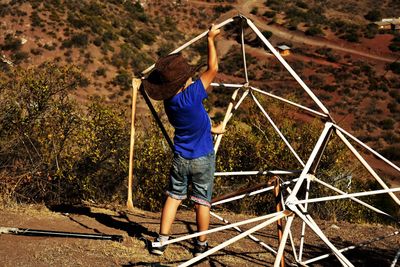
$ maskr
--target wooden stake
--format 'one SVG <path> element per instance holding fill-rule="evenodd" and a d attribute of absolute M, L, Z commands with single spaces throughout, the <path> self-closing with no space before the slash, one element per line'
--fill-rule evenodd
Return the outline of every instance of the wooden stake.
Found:
<path fill-rule="evenodd" d="M 132 196 L 133 174 L 133 167 L 134 149 L 135 127 L 135 117 L 136 109 L 137 93 L 139 88 L 141 84 L 141 79 L 133 78 L 132 83 L 132 101 L 131 130 L 130 147 L 129 166 L 128 187 L 128 193 L 127 206 L 128 210 L 132 211 L 134 210 Z"/>
<path fill-rule="evenodd" d="M 276 210 L 277 212 L 281 212 L 282 211 L 281 194 L 281 189 L 279 179 L 277 176 L 274 176 L 269 182 L 270 184 L 274 186 L 274 194 L 276 206 Z M 277 221 L 278 239 L 279 244 L 281 244 L 283 233 L 283 228 L 282 219 L 278 219 Z M 280 266 L 283 267 L 285 266 L 285 262 L 284 253 L 281 258 L 281 261 Z"/>

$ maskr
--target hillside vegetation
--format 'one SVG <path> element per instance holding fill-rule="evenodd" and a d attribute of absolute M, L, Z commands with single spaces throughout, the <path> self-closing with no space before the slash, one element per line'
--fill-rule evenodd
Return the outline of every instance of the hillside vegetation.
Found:
<path fill-rule="evenodd" d="M 10 200 L 60 203 L 87 200 L 102 202 L 110 201 L 123 202 L 125 198 L 129 136 L 130 83 L 133 76 L 137 76 L 160 56 L 165 55 L 203 31 L 212 23 L 234 15 L 247 1 L 125 1 L 53 0 L 49 1 L 0 1 L 1 32 L 0 41 L 1 55 L 5 62 L 0 63 L 0 125 L 1 163 L 0 182 L 4 201 Z M 255 16 L 257 26 L 270 27 L 271 31 L 263 30 L 263 34 L 275 45 L 286 44 L 292 47 L 292 55 L 286 59 L 326 105 L 340 124 L 392 160 L 399 160 L 400 122 L 400 63 L 373 59 L 323 46 L 311 46 L 293 42 L 274 33 L 280 31 L 297 36 L 362 51 L 387 58 L 397 58 L 396 46 L 400 39 L 398 32 L 383 32 L 376 29 L 367 18 L 376 3 L 352 1 L 250 1 L 249 16 Z M 251 103 L 245 102 L 238 112 L 222 143 L 217 169 L 228 171 L 279 168 L 295 169 L 299 168 L 275 133 L 267 127 L 268 123 Z M 135 166 L 135 204 L 146 209 L 158 210 L 162 201 L 162 192 L 167 180 L 170 152 L 167 144 L 141 104 Z M 249 77 L 255 86 L 302 103 L 312 105 L 283 67 L 264 50 L 262 45 L 249 30 L 245 29 Z M 338 146 L 335 138 L 328 147 L 328 152 L 321 166 L 320 175 L 344 190 L 358 190 L 379 188 L 377 184 L 366 178 L 366 173 L 344 147 Z M 307 159 L 321 129 L 321 121 L 294 115 L 298 111 L 269 100 L 262 101 L 302 158 Z M 238 40 L 238 27 L 234 25 L 226 28 L 218 42 L 221 72 L 216 81 L 243 82 L 243 67 Z M 347 205 L 332 204 L 317 207 L 315 211 L 325 217 L 364 221 L 379 220 L 364 210 L 354 214 L 358 207 Z M 215 88 L 206 105 L 213 119 L 220 120 L 229 101 L 231 92 L 223 88 Z M 246 179 L 216 180 L 216 193 L 221 194 L 259 182 L 265 182 L 268 177 L 258 177 L 253 180 Z M 259 197 L 260 206 L 252 206 L 251 201 L 229 207 L 237 211 L 264 212 L 271 208 L 271 197 Z M 184 52 L 193 64 L 205 63 L 206 42 L 203 40 Z M 378 17 L 393 16 L 399 5 L 385 0 Z M 370 199 L 375 205 L 397 212 L 388 199 L 382 196 Z M 342 172 L 355 178 L 351 189 L 339 179 Z M 315 194 L 323 194 L 320 188 L 315 188 Z M 157 110 L 162 115 L 162 106 L 156 105 Z M 358 14 L 354 20 L 349 20 L 354 13 Z"/>

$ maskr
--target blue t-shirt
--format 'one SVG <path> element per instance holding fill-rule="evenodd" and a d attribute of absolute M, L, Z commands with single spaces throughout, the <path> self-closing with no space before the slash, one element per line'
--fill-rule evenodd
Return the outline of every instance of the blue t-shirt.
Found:
<path fill-rule="evenodd" d="M 171 98 L 164 101 L 164 107 L 170 123 L 175 128 L 174 145 L 175 152 L 184 158 L 191 159 L 201 157 L 213 152 L 213 144 L 211 132 L 211 125 L 209 117 L 203 105 L 202 101 L 207 97 L 207 93 L 200 79 L 198 79 L 184 90 Z"/>

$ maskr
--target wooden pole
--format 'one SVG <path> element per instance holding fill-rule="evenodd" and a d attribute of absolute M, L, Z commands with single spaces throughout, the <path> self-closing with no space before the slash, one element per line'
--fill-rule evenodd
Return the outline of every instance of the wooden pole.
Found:
<path fill-rule="evenodd" d="M 271 183 L 270 184 L 274 186 L 274 194 L 276 206 L 276 210 L 277 212 L 281 212 L 282 211 L 281 194 L 281 189 L 279 179 L 277 176 L 274 176 L 269 182 Z M 277 222 L 278 238 L 278 242 L 280 245 L 282 240 L 283 234 L 283 228 L 282 219 L 278 219 Z M 284 253 L 281 258 L 280 266 L 283 267 L 285 266 L 285 262 Z"/>
<path fill-rule="evenodd" d="M 132 102 L 131 129 L 130 146 L 129 165 L 128 186 L 128 191 L 127 206 L 128 210 L 134 211 L 133 210 L 132 190 L 133 180 L 133 167 L 134 149 L 135 127 L 135 115 L 136 111 L 137 93 L 139 88 L 141 84 L 141 79 L 133 78 L 132 83 Z"/>

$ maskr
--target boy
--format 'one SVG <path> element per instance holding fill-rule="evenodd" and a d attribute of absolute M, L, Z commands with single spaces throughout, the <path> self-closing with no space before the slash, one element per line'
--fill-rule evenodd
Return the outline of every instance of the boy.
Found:
<path fill-rule="evenodd" d="M 182 200 L 187 197 L 188 181 L 192 186 L 191 200 L 195 202 L 197 231 L 204 231 L 209 229 L 211 199 L 215 167 L 215 158 L 211 130 L 211 122 L 202 102 L 207 96 L 207 91 L 218 70 L 217 54 L 214 42 L 215 37 L 221 32 L 213 24 L 208 33 L 208 69 L 193 84 L 191 78 L 196 70 L 196 68 L 188 64 L 181 54 L 173 54 L 158 60 L 154 69 L 143 83 L 145 91 L 155 100 L 164 100 L 164 107 L 169 121 L 175 129 L 174 144 L 174 156 L 171 171 L 169 188 L 167 192 L 167 198 L 162 211 L 159 236 L 156 241 L 163 243 L 168 240 L 177 210 Z M 195 257 L 207 250 L 208 246 L 206 236 L 202 235 L 197 240 L 194 251 Z M 162 255 L 166 246 L 152 248 L 151 252 L 158 255 Z M 220 127 L 212 129 L 217 133 L 222 133 Z"/>

